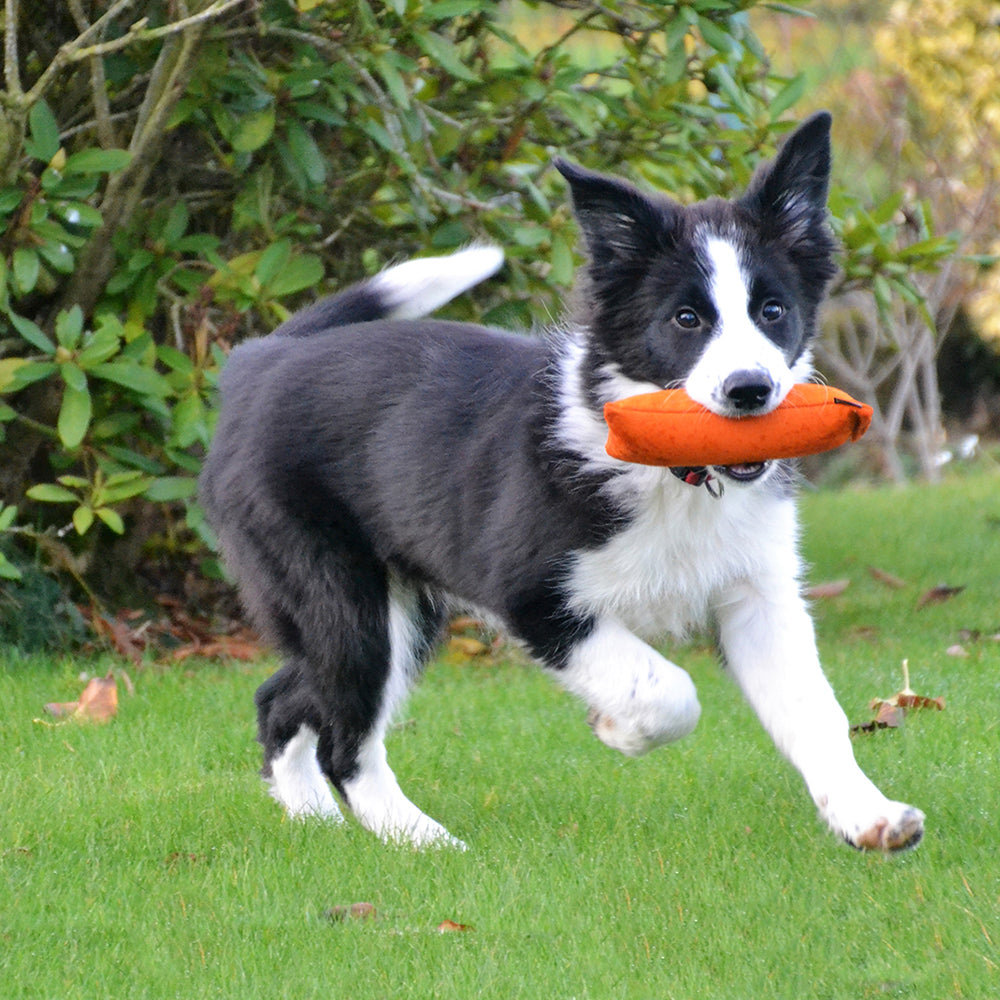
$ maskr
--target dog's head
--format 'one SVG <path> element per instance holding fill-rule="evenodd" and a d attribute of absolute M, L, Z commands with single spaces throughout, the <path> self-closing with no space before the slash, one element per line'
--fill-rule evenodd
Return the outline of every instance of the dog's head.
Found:
<path fill-rule="evenodd" d="M 808 346 L 825 289 L 834 272 L 834 241 L 828 228 L 826 205 L 830 168 L 830 115 L 821 112 L 806 121 L 787 139 L 777 157 L 758 171 L 745 194 L 735 202 L 715 199 L 685 207 L 666 197 L 646 195 L 628 183 L 559 161 L 556 166 L 571 186 L 575 213 L 583 232 L 589 257 L 583 297 L 592 371 L 609 386 L 615 382 L 638 389 L 683 386 L 694 399 L 723 416 L 770 412 L 810 370 Z"/>

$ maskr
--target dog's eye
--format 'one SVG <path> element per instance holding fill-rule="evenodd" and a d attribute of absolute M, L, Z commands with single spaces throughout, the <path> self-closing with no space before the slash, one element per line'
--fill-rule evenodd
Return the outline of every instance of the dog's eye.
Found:
<path fill-rule="evenodd" d="M 675 313 L 674 320 L 679 326 L 685 329 L 695 329 L 700 326 L 701 320 L 697 313 L 689 307 L 682 307 Z"/>
<path fill-rule="evenodd" d="M 765 322 L 772 323 L 780 319 L 785 314 L 785 308 L 781 303 L 774 300 L 770 300 L 765 302 L 761 309 L 761 317 Z"/>

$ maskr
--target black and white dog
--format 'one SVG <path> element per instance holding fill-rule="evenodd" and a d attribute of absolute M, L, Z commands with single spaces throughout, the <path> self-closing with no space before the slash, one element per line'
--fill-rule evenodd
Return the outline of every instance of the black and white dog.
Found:
<path fill-rule="evenodd" d="M 812 623 L 801 595 L 792 471 L 782 462 L 671 470 L 621 463 L 605 454 L 605 401 L 676 385 L 717 414 L 735 417 L 772 411 L 794 383 L 808 378 L 816 313 L 835 266 L 825 207 L 830 165 L 830 116 L 820 113 L 801 125 L 738 201 L 711 200 L 687 207 L 560 161 L 589 254 L 575 320 L 544 340 L 420 317 L 499 269 L 503 255 L 489 246 L 404 263 L 294 316 L 273 334 L 234 349 L 222 378 L 222 414 L 201 481 L 201 497 L 250 614 L 284 654 L 284 665 L 257 692 L 259 729 L 271 791 L 290 814 L 342 818 L 329 784 L 364 826 L 384 838 L 421 845 L 458 842 L 403 794 L 387 762 L 383 739 L 391 718 L 434 647 L 450 609 L 459 603 L 489 615 L 588 707 L 597 738 L 625 754 L 637 755 L 691 733 L 701 713 L 692 679 L 638 636 L 678 635 L 708 620 L 716 627 L 724 662 L 779 748 L 801 772 L 822 816 L 834 831 L 856 847 L 895 850 L 918 842 L 924 825 L 921 811 L 885 797 L 855 763 L 846 718 L 819 666 Z"/>

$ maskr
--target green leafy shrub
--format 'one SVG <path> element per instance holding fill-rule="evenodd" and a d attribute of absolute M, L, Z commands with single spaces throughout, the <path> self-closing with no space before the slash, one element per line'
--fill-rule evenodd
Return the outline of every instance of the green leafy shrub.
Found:
<path fill-rule="evenodd" d="M 182 14 L 163 0 L 145 4 L 115 0 L 88 16 L 81 5 L 34 0 L 30 33 L 14 2 L 4 24 L 9 61 L 0 108 L 0 494 L 12 515 L 0 513 L 0 531 L 16 532 L 19 546 L 59 547 L 82 581 L 120 534 L 133 540 L 120 574 L 131 575 L 144 557 L 174 563 L 178 577 L 197 559 L 211 571 L 210 538 L 194 499 L 196 476 L 212 432 L 217 372 L 234 341 L 270 330 L 302 302 L 417 252 L 445 252 L 477 237 L 498 242 L 509 254 L 501 291 L 487 285 L 449 307 L 453 316 L 524 327 L 547 322 L 557 312 L 576 265 L 576 233 L 563 187 L 550 165 L 556 152 L 690 199 L 739 190 L 789 125 L 783 118 L 805 91 L 804 77 L 776 77 L 747 21 L 751 0 L 653 0 L 564 5 L 533 0 L 490 6 L 465 0 L 264 0 L 200 0 Z M 0 562 L 0 576 L 17 572 L 12 563 Z"/>

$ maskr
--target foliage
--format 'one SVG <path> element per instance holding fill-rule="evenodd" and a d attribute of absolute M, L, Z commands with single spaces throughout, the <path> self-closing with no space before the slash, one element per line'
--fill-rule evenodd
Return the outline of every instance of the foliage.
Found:
<path fill-rule="evenodd" d="M 0 647 L 7 651 L 15 649 L 23 653 L 62 650 L 78 644 L 86 637 L 85 623 L 80 613 L 54 578 L 31 563 L 17 567 L 17 580 L 11 580 L 11 574 L 7 574 L 0 595 Z"/>
<path fill-rule="evenodd" d="M 0 495 L 8 506 L 0 531 L 21 551 L 37 548 L 85 584 L 112 557 L 127 578 L 144 559 L 180 576 L 213 540 L 194 501 L 195 477 L 213 428 L 216 375 L 231 344 L 269 331 L 303 301 L 416 252 L 445 252 L 474 238 L 492 239 L 509 254 L 502 291 L 488 285 L 451 307 L 451 315 L 518 327 L 550 321 L 573 277 L 576 237 L 563 187 L 550 165 L 556 152 L 692 199 L 739 190 L 789 126 L 785 117 L 807 89 L 803 75 L 776 75 L 747 19 L 754 0 L 475 3 L 470 0 L 199 0 L 183 8 L 163 0 L 150 3 L 32 0 L 30 31 L 22 3 L 10 0 L 3 24 L 8 58 L 0 108 Z M 886 260 L 876 262 L 890 289 L 909 281 Z M 534 28 L 544 21 L 556 30 L 540 40 Z M 0 574 L 16 575 L 14 563 L 0 562 Z"/>
<path fill-rule="evenodd" d="M 289 3 L 201 2 L 180 18 L 167 3 L 145 4 L 142 22 L 130 0 L 95 9 L 52 2 L 35 4 L 29 33 L 14 3 L 4 25 L 11 53 L 2 100 L 0 218 L 5 226 L 0 257 L 2 497 L 21 512 L 20 545 L 46 537 L 85 573 L 92 557 L 130 527 L 177 539 L 176 504 L 185 503 L 189 528 L 202 528 L 192 497 L 200 458 L 211 435 L 215 378 L 229 344 L 241 336 L 265 332 L 286 317 L 304 292 L 343 284 L 416 249 L 448 250 L 478 235 L 508 248 L 513 299 L 493 300 L 487 290 L 467 313 L 525 325 L 551 316 L 573 272 L 575 234 L 549 164 L 555 150 L 608 167 L 631 161 L 639 175 L 689 198 L 746 182 L 756 160 L 769 150 L 800 84 L 772 78 L 743 14 L 747 3 L 622 3 L 576 9 L 562 37 L 534 49 L 515 36 L 499 10 L 469 2 Z M 585 31 L 610 41 L 613 58 L 601 66 L 581 65 L 570 43 Z M 158 520 L 142 514 L 150 501 L 163 506 Z"/>
<path fill-rule="evenodd" d="M 943 190 L 938 198 L 949 206 L 954 221 L 967 235 L 968 250 L 1000 257 L 1000 243 L 995 236 L 1000 224 L 1000 39 L 997 5 L 993 0 L 898 0 L 892 7 L 888 21 L 877 33 L 876 46 L 883 64 L 904 83 L 911 108 L 907 109 L 909 139 L 922 169 L 929 175 L 922 185 L 932 184 Z M 970 313 L 981 331 L 1000 351 L 1000 267 L 985 259 L 987 269 L 970 292 Z"/>
<path fill-rule="evenodd" d="M 851 197 L 835 192 L 833 210 L 846 244 L 844 281 L 834 292 L 827 334 L 816 355 L 826 373 L 877 404 L 875 428 L 867 441 L 877 443 L 883 472 L 901 481 L 915 464 L 924 478 L 937 478 L 946 434 L 946 418 L 940 402 L 939 373 L 941 350 L 959 309 L 971 308 L 979 322 L 996 315 L 980 291 L 989 282 L 989 251 L 998 226 L 997 132 L 988 126 L 988 80 L 996 81 L 996 27 L 989 24 L 991 5 L 968 0 L 957 3 L 895 3 L 888 12 L 884 4 L 830 0 L 810 8 L 816 17 L 784 17 L 761 34 L 772 41 L 781 61 L 795 59 L 810 68 L 810 102 L 829 107 L 840 126 L 836 133 L 836 168 Z M 945 102 L 955 108 L 955 114 L 941 114 Z"/>
<path fill-rule="evenodd" d="M 944 329 L 928 301 L 927 278 L 938 279 L 954 256 L 960 239 L 954 234 L 934 235 L 929 204 L 895 192 L 873 207 L 866 207 L 857 197 L 836 189 L 830 198 L 834 227 L 845 251 L 843 271 L 833 289 L 822 338 L 817 345 L 817 362 L 825 373 L 875 406 L 871 441 L 877 445 L 883 474 L 901 482 L 907 475 L 900 443 L 907 429 L 924 478 L 936 479 L 942 419 L 936 372 L 938 349 Z"/>

